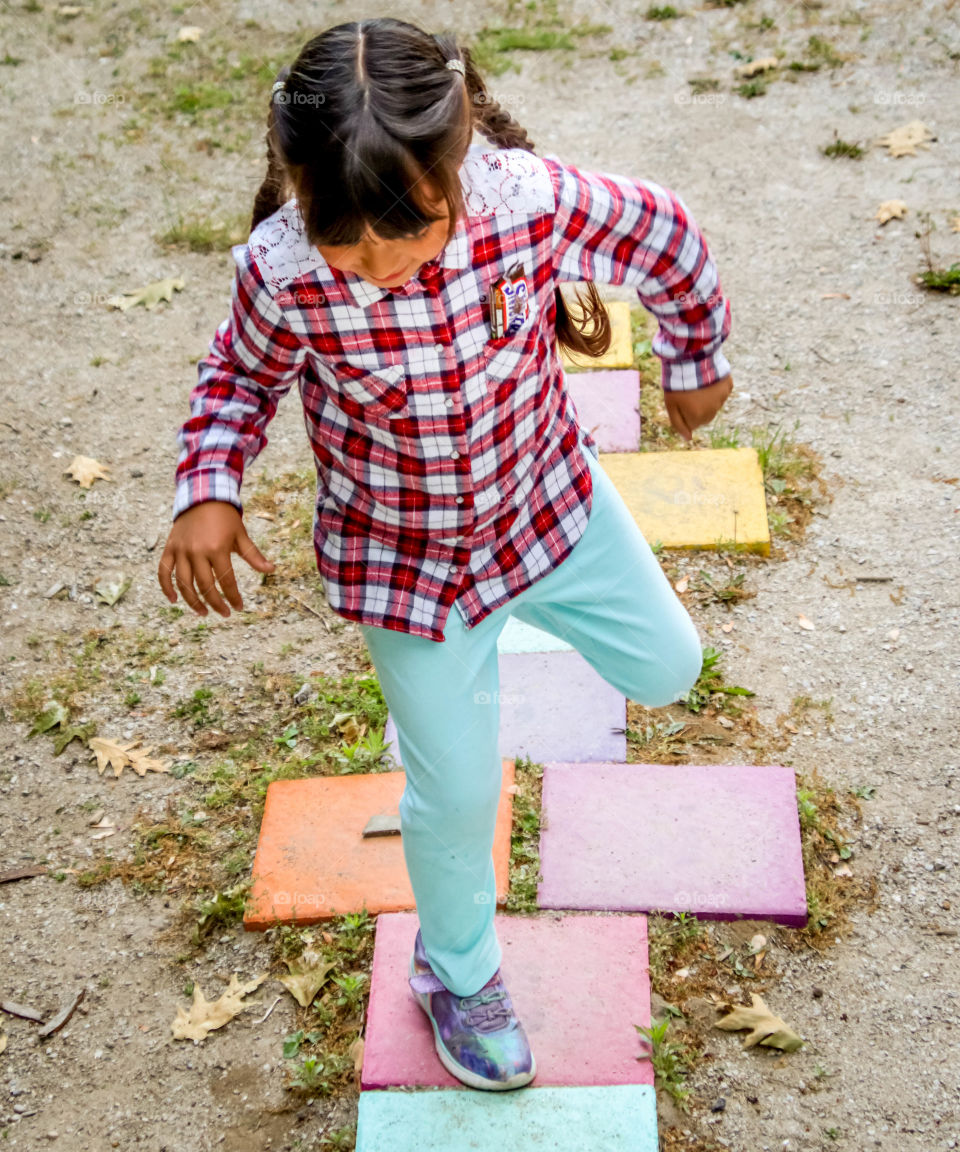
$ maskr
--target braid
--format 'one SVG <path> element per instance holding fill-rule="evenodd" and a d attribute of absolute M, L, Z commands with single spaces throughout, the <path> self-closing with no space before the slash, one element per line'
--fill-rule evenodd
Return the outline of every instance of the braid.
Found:
<path fill-rule="evenodd" d="M 251 232 L 264 219 L 271 215 L 285 202 L 286 172 L 278 151 L 275 136 L 275 123 L 280 105 L 271 94 L 265 138 L 267 154 L 267 171 L 254 202 L 250 227 Z M 277 75 L 277 80 L 286 80 L 291 70 L 286 65 Z"/>
<path fill-rule="evenodd" d="M 570 351 L 590 357 L 603 355 L 611 345 L 611 329 L 609 315 L 595 284 L 589 282 L 584 285 L 586 292 L 586 299 L 581 295 L 578 287 L 575 291 L 579 312 L 575 319 L 571 314 L 559 285 L 555 290 L 556 319 L 555 328 L 558 343 Z M 488 93 L 483 79 L 475 64 L 469 49 L 465 48 L 461 52 L 465 67 L 465 78 L 475 126 L 492 143 L 501 148 L 519 148 L 534 153 L 534 144 L 523 127 Z"/>

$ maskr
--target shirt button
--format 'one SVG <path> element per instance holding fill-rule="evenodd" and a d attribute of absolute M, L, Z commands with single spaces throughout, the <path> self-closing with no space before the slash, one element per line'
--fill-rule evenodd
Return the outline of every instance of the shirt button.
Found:
<path fill-rule="evenodd" d="M 459 458 L 460 454 L 455 448 L 454 450 L 450 452 L 450 456 L 453 460 Z"/>
<path fill-rule="evenodd" d="M 450 574 L 457 574 L 459 571 L 458 567 L 454 565 L 450 565 L 449 570 Z"/>
<path fill-rule="evenodd" d="M 439 352 L 443 351 L 443 350 L 445 346 L 441 343 L 437 343 L 436 345 L 435 343 L 435 350 Z"/>
<path fill-rule="evenodd" d="M 445 402 L 446 406 L 448 407 L 452 407 L 454 403 L 453 399 L 451 398 L 447 398 Z"/>
<path fill-rule="evenodd" d="M 455 501 L 459 504 L 461 504 L 464 502 L 464 498 L 461 496 L 457 496 Z"/>

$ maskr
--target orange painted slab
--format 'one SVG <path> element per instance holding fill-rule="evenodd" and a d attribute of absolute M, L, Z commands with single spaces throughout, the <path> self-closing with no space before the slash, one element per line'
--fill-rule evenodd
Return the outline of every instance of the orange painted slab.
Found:
<path fill-rule="evenodd" d="M 371 914 L 415 910 L 415 902 L 406 867 L 401 835 L 362 837 L 363 830 L 372 815 L 396 813 L 405 783 L 404 771 L 271 782 L 268 787 L 244 924 L 246 930 L 264 930 L 278 923 L 307 925 L 365 909 Z M 512 811 L 513 759 L 502 759 L 502 788 L 493 848 L 498 904 L 504 904 L 507 895 Z"/>

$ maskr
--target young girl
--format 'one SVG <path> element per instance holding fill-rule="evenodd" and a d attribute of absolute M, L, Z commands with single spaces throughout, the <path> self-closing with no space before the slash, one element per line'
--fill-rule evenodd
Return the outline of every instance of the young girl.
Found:
<path fill-rule="evenodd" d="M 235 551 L 259 572 L 275 570 L 244 531 L 239 491 L 244 466 L 262 450 L 278 400 L 297 383 L 316 465 L 315 552 L 329 605 L 360 626 L 394 720 L 406 783 L 400 804 L 403 849 L 421 923 L 410 965 L 410 988 L 432 1023 L 438 1056 L 452 1074 L 475 1089 L 512 1089 L 534 1079 L 535 1060 L 501 977 L 492 846 L 501 785 L 497 638 L 511 614 L 568 641 L 627 699 L 662 707 L 688 691 L 701 671 L 699 634 L 609 478 L 567 392 L 557 345 L 596 355 L 609 345 L 609 320 L 593 281 L 632 286 L 660 324 L 652 348 L 662 361 L 662 385 L 672 425 L 685 437 L 716 414 L 733 387 L 722 348 L 731 316 L 703 238 L 679 197 L 651 181 L 581 171 L 553 157 L 537 158 L 523 129 L 491 99 L 467 49 L 406 22 L 385 18 L 340 24 L 311 39 L 274 86 L 268 118 L 268 172 L 255 203 L 249 243 L 236 246 L 231 315 L 218 328 L 191 397 L 191 418 L 182 426 L 173 525 L 158 572 L 167 599 L 179 592 L 199 615 L 243 608 L 230 558 Z M 576 318 L 564 306 L 558 281 L 587 281 Z M 475 127 L 493 147 L 471 144 Z"/>

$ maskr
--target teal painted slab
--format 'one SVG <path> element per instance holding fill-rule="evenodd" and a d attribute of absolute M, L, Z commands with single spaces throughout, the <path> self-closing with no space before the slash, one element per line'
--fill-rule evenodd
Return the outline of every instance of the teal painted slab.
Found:
<path fill-rule="evenodd" d="M 538 1088 L 531 1086 L 504 1092 L 464 1089 L 379 1090 L 360 1093 L 356 1152 L 487 1152 L 502 1152 L 509 1148 L 547 1152 L 582 1152 L 586 1149 L 601 1149 L 605 1152 L 658 1152 L 655 1093 L 651 1085 L 628 1085 Z"/>

